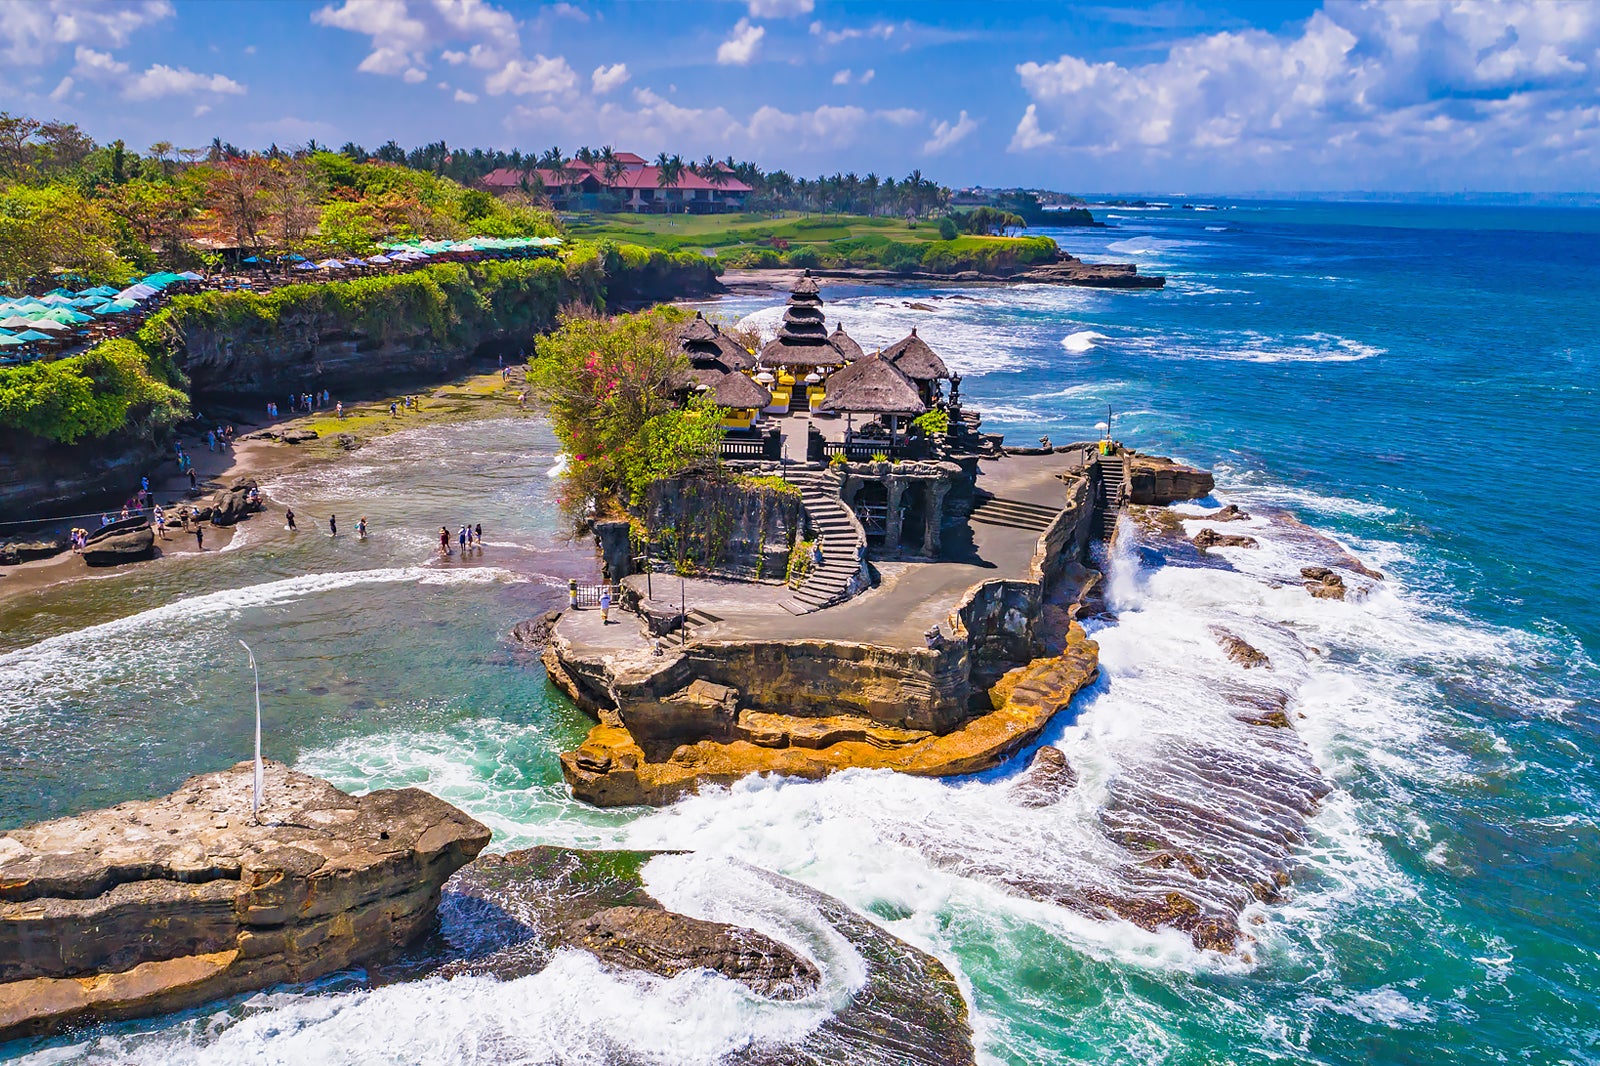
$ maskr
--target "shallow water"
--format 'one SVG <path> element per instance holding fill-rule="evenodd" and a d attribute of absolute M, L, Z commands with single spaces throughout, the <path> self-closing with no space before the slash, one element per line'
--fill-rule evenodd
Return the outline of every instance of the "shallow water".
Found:
<path fill-rule="evenodd" d="M 1110 407 L 1121 440 L 1215 467 L 1221 501 L 1286 510 L 1351 547 L 1390 578 L 1359 603 L 1312 601 L 1292 579 L 1321 549 L 1288 525 L 1252 522 L 1262 548 L 1221 552 L 1233 569 L 1187 567 L 1133 548 L 1111 562 L 1113 622 L 1098 624 L 1104 677 L 1045 738 L 1065 750 L 1081 784 L 1052 808 L 1020 809 L 1006 795 L 1025 759 L 974 779 L 940 782 L 853 771 L 819 783 L 752 781 L 656 811 L 595 812 L 567 798 L 554 759 L 588 724 L 504 638 L 509 625 L 558 602 L 566 578 L 593 566 L 585 550 L 560 543 L 549 490 L 554 441 L 530 419 L 427 429 L 372 443 L 341 466 L 280 477 L 266 491 L 304 516 L 370 519 L 368 542 L 248 522 L 238 551 L 105 577 L 0 607 L 0 819 L 8 826 L 157 791 L 248 754 L 248 674 L 237 638 L 249 641 L 262 665 L 268 752 L 351 789 L 421 784 L 492 825 L 497 850 L 544 842 L 695 849 L 693 864 L 651 867 L 651 886 L 667 904 L 708 917 L 750 912 L 770 930 L 795 922 L 741 888 L 732 857 L 779 871 L 834 894 L 950 964 L 972 1001 L 981 1054 L 989 1062 L 1592 1062 L 1598 1051 L 1595 771 L 1600 581 L 1588 558 L 1585 504 L 1565 470 L 1600 452 L 1593 379 L 1600 343 L 1595 213 L 1245 204 L 1214 212 L 1110 211 L 1116 229 L 1059 234 L 1068 249 L 1169 275 L 1165 291 L 1135 294 L 1038 287 L 937 290 L 828 286 L 828 313 L 868 347 L 897 339 L 913 323 L 963 376 L 962 394 L 1013 440 L 1090 438 Z M 479 979 L 366 989 L 347 979 L 10 1052 L 37 1061 L 698 1062 L 815 1024 L 817 1003 L 778 1010 L 715 978 L 614 977 L 574 954 L 543 974 L 501 985 Z M 1287 903 L 1251 906 L 1238 954 L 1199 953 L 1184 936 L 1094 920 L 1000 887 L 1021 880 L 1113 884 L 1127 873 L 1102 824 L 1106 801 L 1129 783 L 1168 787 L 1168 770 L 1197 749 L 1255 752 L 1221 695 L 1242 680 L 1209 633 L 1220 623 L 1270 653 L 1275 669 L 1244 683 L 1287 691 L 1297 733 L 1334 789 L 1312 822 Z M 437 527 L 481 521 L 489 545 L 468 564 L 433 555 Z M 1235 794 L 1179 780 L 1171 797 L 1246 822 L 1256 815 Z M 718 310 L 771 326 L 778 312 L 741 296 Z"/>

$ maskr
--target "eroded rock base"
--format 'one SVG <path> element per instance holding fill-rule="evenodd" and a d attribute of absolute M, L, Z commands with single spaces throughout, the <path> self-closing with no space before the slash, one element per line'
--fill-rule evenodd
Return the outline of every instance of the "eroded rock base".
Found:
<path fill-rule="evenodd" d="M 860 716 L 840 715 L 817 717 L 740 711 L 726 739 L 687 743 L 652 753 L 612 714 L 595 727 L 577 750 L 561 755 L 563 774 L 576 797 L 599 806 L 664 805 L 707 784 L 730 784 L 749 774 L 769 772 L 814 780 L 851 767 L 889 769 L 921 776 L 947 776 L 974 773 L 997 765 L 1037 738 L 1052 718 L 1098 674 L 1098 646 L 1073 622 L 1059 654 L 1010 671 L 990 691 L 992 711 L 970 717 L 945 734 L 881 724 Z M 562 685 L 564 675 L 552 670 L 551 679 Z"/>

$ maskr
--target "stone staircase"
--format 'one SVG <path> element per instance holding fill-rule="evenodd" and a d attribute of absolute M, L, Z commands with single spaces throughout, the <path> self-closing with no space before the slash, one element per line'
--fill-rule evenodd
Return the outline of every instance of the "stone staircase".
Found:
<path fill-rule="evenodd" d="M 710 613 L 700 608 L 691 608 L 684 617 L 683 630 L 683 638 L 692 639 L 700 628 L 722 621 L 721 617 Z"/>
<path fill-rule="evenodd" d="M 1018 529 L 1031 532 L 1043 532 L 1055 519 L 1060 510 L 1048 506 L 983 494 L 978 494 L 975 499 L 970 518 L 972 522 Z"/>
<path fill-rule="evenodd" d="M 1121 454 L 1108 456 L 1098 456 L 1096 460 L 1101 472 L 1100 494 L 1098 502 L 1100 525 L 1099 533 L 1102 540 L 1109 541 L 1114 534 L 1123 504 L 1122 494 L 1126 471 L 1126 460 Z"/>
<path fill-rule="evenodd" d="M 809 472 L 792 472 L 788 479 L 801 488 L 803 505 L 809 521 L 819 540 L 822 552 L 822 564 L 812 571 L 794 594 L 780 602 L 793 615 L 807 614 L 841 602 L 852 594 L 852 583 L 860 571 L 859 552 L 863 546 L 857 525 L 852 521 L 838 495 L 838 481 L 832 474 Z"/>

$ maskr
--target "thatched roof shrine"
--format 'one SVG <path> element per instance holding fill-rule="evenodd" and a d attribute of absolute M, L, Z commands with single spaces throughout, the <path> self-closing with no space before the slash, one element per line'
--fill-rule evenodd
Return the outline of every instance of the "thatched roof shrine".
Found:
<path fill-rule="evenodd" d="M 944 362 L 917 334 L 914 326 L 909 335 L 885 349 L 882 354 L 890 360 L 907 376 L 915 381 L 922 383 L 951 378 L 950 371 Z"/>
<path fill-rule="evenodd" d="M 791 293 L 777 337 L 762 348 L 761 363 L 770 366 L 813 367 L 842 365 L 848 358 L 829 341 L 817 283 L 808 273 L 797 281 Z"/>
<path fill-rule="evenodd" d="M 878 352 L 856 360 L 827 379 L 825 396 L 819 407 L 826 411 L 890 415 L 918 415 L 925 411 L 926 407 L 915 383 L 892 362 Z"/>
<path fill-rule="evenodd" d="M 767 407 L 773 401 L 770 392 L 760 384 L 741 373 L 704 369 L 691 370 L 691 376 L 696 385 L 707 386 L 706 395 L 718 406 L 727 408 L 758 409 Z"/>
<path fill-rule="evenodd" d="M 831 345 L 836 348 L 847 361 L 853 361 L 863 357 L 865 353 L 858 343 L 846 333 L 841 323 L 837 325 L 835 330 L 828 338 Z"/>

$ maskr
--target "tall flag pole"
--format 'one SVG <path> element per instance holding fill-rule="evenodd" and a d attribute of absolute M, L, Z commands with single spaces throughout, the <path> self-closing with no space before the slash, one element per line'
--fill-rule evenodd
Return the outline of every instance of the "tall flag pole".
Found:
<path fill-rule="evenodd" d="M 260 703 L 259 674 L 253 652 L 242 639 L 238 641 L 246 650 L 254 676 L 255 686 L 255 718 L 252 811 L 253 821 L 259 826 L 259 813 L 262 802 L 264 775 L 262 756 L 262 724 Z"/>

